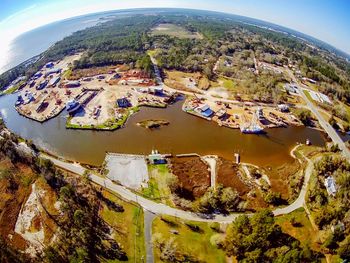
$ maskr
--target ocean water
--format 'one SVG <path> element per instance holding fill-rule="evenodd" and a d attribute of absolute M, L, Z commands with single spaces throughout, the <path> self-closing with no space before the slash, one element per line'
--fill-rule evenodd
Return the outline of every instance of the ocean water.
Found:
<path fill-rule="evenodd" d="M 110 12 L 106 13 L 102 13 L 83 16 L 64 20 L 46 25 L 23 34 L 14 39 L 10 44 L 8 53 L 6 54 L 6 58 L 2 58 L 5 63 L 0 65 L 0 74 L 41 53 L 46 50 L 55 43 L 75 32 L 96 25 L 114 17 L 115 12 Z"/>

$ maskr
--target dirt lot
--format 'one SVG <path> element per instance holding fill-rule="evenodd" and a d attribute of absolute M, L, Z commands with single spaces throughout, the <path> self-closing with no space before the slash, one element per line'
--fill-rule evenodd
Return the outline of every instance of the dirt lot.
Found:
<path fill-rule="evenodd" d="M 181 158 L 175 158 L 171 159 L 171 167 L 172 173 L 178 177 L 180 186 L 180 190 L 177 194 L 182 197 L 191 200 L 193 200 L 203 195 L 210 186 L 210 173 L 206 164 L 198 157 L 183 157 Z"/>
<path fill-rule="evenodd" d="M 42 75 L 33 81 L 29 81 L 25 87 L 21 90 L 20 94 L 25 101 L 29 94 L 33 97 L 33 101 L 19 105 L 16 109 L 21 114 L 38 121 L 42 122 L 58 115 L 63 109 L 68 101 L 72 99 L 81 92 L 81 88 L 70 89 L 68 93 L 66 89 L 60 88 L 63 77 L 62 72 L 65 72 L 73 61 L 80 58 L 81 54 L 70 56 L 68 56 L 62 60 L 55 62 L 53 68 L 62 70 L 61 72 L 53 73 L 47 76 L 46 75 L 51 69 L 44 67 L 39 71 Z M 49 82 L 54 78 L 58 78 L 59 77 L 62 79 L 52 86 Z M 37 89 L 40 84 L 45 82 L 46 80 L 48 83 L 43 89 L 39 90 Z"/>
<path fill-rule="evenodd" d="M 189 73 L 178 71 L 165 71 L 166 77 L 164 81 L 166 85 L 175 89 L 191 92 L 195 92 L 200 93 L 202 89 L 208 89 L 209 85 L 208 80 L 203 78 L 201 74 L 202 73 Z"/>

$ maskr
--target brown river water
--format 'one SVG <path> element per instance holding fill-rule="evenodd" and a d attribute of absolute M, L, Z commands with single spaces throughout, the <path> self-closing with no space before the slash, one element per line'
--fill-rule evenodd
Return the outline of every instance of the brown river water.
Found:
<path fill-rule="evenodd" d="M 234 152 L 239 152 L 241 156 L 241 161 L 263 166 L 276 166 L 291 161 L 290 150 L 299 142 L 304 142 L 308 137 L 314 145 L 324 145 L 325 141 L 323 134 L 316 130 L 303 127 L 292 127 L 267 130 L 267 135 L 244 135 L 237 130 L 221 127 L 216 124 L 185 113 L 181 109 L 182 101 L 176 103 L 165 109 L 143 108 L 129 119 L 124 128 L 114 131 L 69 130 L 65 128 L 65 120 L 66 112 L 62 112 L 59 116 L 42 124 L 28 119 L 19 115 L 14 108 L 14 104 L 17 94 L 0 97 L 0 111 L 8 128 L 25 139 L 30 139 L 43 148 L 52 153 L 74 161 L 95 165 L 101 165 L 107 152 L 146 154 L 150 153 L 152 149 L 156 149 L 163 153 L 177 154 L 182 153 L 197 153 L 201 155 L 214 154 L 230 160 L 234 160 Z M 170 125 L 156 130 L 150 130 L 137 126 L 136 123 L 143 120 L 152 118 L 169 120 Z"/>

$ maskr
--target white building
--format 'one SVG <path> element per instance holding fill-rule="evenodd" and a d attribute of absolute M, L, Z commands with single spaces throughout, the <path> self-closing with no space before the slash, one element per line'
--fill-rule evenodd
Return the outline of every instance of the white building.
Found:
<path fill-rule="evenodd" d="M 334 178 L 331 176 L 330 176 L 326 178 L 324 184 L 326 188 L 329 195 L 331 196 L 335 196 L 336 192 L 336 187 Z"/>

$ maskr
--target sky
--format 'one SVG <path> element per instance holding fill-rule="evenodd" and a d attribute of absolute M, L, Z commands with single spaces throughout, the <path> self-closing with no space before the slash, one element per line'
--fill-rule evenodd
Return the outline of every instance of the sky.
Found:
<path fill-rule="evenodd" d="M 122 0 L 0 0 L 0 60 L 5 55 L 12 40 L 20 34 L 49 23 L 76 16 L 103 11 L 112 10 L 134 8 L 166 7 L 187 8 L 218 11 L 251 17 L 274 23 L 280 25 L 305 33 L 324 41 L 350 54 L 350 0 L 213 0 L 134 0 L 130 1 Z"/>

